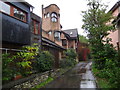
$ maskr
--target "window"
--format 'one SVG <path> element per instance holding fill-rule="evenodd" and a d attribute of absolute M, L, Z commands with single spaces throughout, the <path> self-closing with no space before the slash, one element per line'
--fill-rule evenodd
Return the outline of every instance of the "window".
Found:
<path fill-rule="evenodd" d="M 7 4 L 1 1 L 0 2 L 0 6 L 1 4 L 2 8 L 0 8 L 0 12 L 1 11 L 5 13 L 10 15 L 10 5 Z"/>
<path fill-rule="evenodd" d="M 53 12 L 51 15 L 51 17 L 56 17 L 57 19 L 57 14 Z"/>
<path fill-rule="evenodd" d="M 63 39 L 62 41 L 62 45 L 65 46 L 67 45 L 67 40 Z"/>
<path fill-rule="evenodd" d="M 22 11 L 16 8 L 14 8 L 14 16 L 19 19 L 23 21 L 27 20 L 26 19 L 26 14 Z"/>
<path fill-rule="evenodd" d="M 52 31 L 49 31 L 48 34 L 51 35 L 52 35 Z"/>
<path fill-rule="evenodd" d="M 50 17 L 49 11 L 46 16 L 46 17 Z"/>
<path fill-rule="evenodd" d="M 60 32 L 55 32 L 54 36 L 56 40 L 60 40 Z"/>
<path fill-rule="evenodd" d="M 35 22 L 35 34 L 39 34 L 39 22 Z"/>
<path fill-rule="evenodd" d="M 54 11 L 52 14 L 51 12 L 51 21 L 53 22 L 57 22 L 57 15 Z"/>
<path fill-rule="evenodd" d="M 25 22 L 26 22 L 26 16 L 27 14 L 23 11 L 15 7 L 4 2 L 0 1 L 0 5 L 2 5 L 2 8 L 0 8 L 0 11 L 5 13 L 16 18 Z"/>
<path fill-rule="evenodd" d="M 54 18 L 51 18 L 52 23 L 53 22 L 57 22 L 57 19 L 53 17 Z"/>
<path fill-rule="evenodd" d="M 39 34 L 40 28 L 40 23 L 34 20 L 32 20 L 32 32 L 35 34 Z"/>

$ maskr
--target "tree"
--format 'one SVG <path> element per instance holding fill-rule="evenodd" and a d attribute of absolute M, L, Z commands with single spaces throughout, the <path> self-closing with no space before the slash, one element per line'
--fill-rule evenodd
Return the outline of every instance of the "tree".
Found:
<path fill-rule="evenodd" d="M 81 43 L 88 43 L 88 39 L 84 36 L 83 35 L 79 35 L 79 39 Z"/>
<path fill-rule="evenodd" d="M 83 20 L 84 24 L 82 26 L 83 29 L 88 32 L 88 34 L 89 42 L 92 48 L 91 48 L 93 59 L 97 68 L 102 69 L 100 68 L 104 68 L 104 64 L 106 60 L 106 56 L 105 56 L 107 52 L 105 46 L 109 44 L 110 38 L 105 38 L 107 39 L 103 40 L 109 33 L 107 32 L 115 29 L 114 28 L 113 25 L 109 23 L 110 21 L 113 17 L 110 12 L 108 13 L 106 13 L 106 11 L 107 5 L 103 4 L 97 0 L 88 0 L 88 5 L 89 9 L 86 11 L 82 11 L 83 15 Z M 109 49 L 110 48 L 113 46 L 109 45 Z"/>

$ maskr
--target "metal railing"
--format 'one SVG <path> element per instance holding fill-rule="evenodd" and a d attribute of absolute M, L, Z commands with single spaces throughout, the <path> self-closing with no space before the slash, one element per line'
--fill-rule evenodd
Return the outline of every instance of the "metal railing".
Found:
<path fill-rule="evenodd" d="M 8 52 L 9 51 L 13 51 L 17 52 L 24 51 L 24 50 L 13 49 L 5 48 L 0 48 L 0 50 L 5 50 L 6 55 Z"/>

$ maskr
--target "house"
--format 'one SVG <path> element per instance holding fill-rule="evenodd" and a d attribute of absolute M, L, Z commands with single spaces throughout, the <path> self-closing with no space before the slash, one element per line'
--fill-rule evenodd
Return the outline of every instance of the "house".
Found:
<path fill-rule="evenodd" d="M 111 31 L 109 35 L 107 36 L 112 39 L 112 42 L 110 43 L 112 43 L 115 48 L 116 46 L 116 49 L 119 49 L 120 41 L 120 9 L 119 11 L 120 5 L 120 1 L 119 1 L 108 11 L 113 13 L 111 14 L 115 17 L 117 18 L 115 19 L 114 19 L 112 23 L 113 23 L 116 28 L 116 30 L 115 31 Z"/>
<path fill-rule="evenodd" d="M 77 49 L 78 49 L 79 36 L 78 33 L 77 29 L 70 29 L 66 30 L 63 30 L 64 34 L 64 38 L 62 38 L 62 43 L 63 47 L 67 49 L 71 48 L 75 50 L 78 56 L 78 54 L 79 54 Z M 76 58 L 77 60 L 78 62 L 78 57 Z"/>
<path fill-rule="evenodd" d="M 62 29 L 61 31 L 62 25 L 60 23 L 60 8 L 55 4 L 50 4 L 49 6 L 45 7 L 42 5 L 42 50 L 45 50 L 50 51 L 51 54 L 54 55 L 55 63 L 55 68 L 58 68 L 59 66 L 59 61 L 62 57 L 62 53 L 65 49 L 66 48 L 62 47 L 61 34 Z"/>
<path fill-rule="evenodd" d="M 68 45 L 67 49 L 68 48 L 72 48 L 76 50 L 77 50 L 78 45 L 79 37 L 77 29 L 70 29 L 66 30 L 63 30 L 63 32 L 69 35 L 69 36 L 66 42 L 68 43 L 65 45 Z M 62 38 L 63 44 L 65 42 L 64 38 L 63 40 Z"/>
<path fill-rule="evenodd" d="M 40 47 L 41 50 L 42 35 L 42 28 L 41 30 L 42 21 L 41 17 L 40 17 L 34 13 L 32 11 L 31 13 L 31 26 L 30 24 L 31 28 L 31 45 L 35 43 L 37 43 Z"/>
<path fill-rule="evenodd" d="M 15 49 L 19 49 L 23 46 L 26 45 L 30 45 L 30 40 L 31 42 L 30 37 L 31 37 L 30 26 L 30 9 L 34 7 L 33 6 L 26 2 L 6 2 L 0 1 L 0 3 L 2 6 L 2 8 L 0 8 L 0 16 L 2 16 L 2 18 L 0 18 L 0 21 L 2 21 L 2 48 L 1 48 L 2 50 L 7 52 L 7 50 L 9 50 L 18 51 Z"/>

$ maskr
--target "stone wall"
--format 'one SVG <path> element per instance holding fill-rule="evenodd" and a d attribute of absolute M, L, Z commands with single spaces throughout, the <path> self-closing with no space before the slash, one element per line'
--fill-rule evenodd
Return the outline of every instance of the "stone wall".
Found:
<path fill-rule="evenodd" d="M 2 88 L 10 88 L 11 90 L 15 88 L 32 88 L 44 81 L 47 80 L 48 77 L 50 76 L 54 78 L 58 77 L 60 74 L 59 70 L 53 70 L 55 71 L 52 70 L 50 71 L 49 71 L 42 73 L 34 74 L 28 77 L 24 78 L 14 81 L 11 82 L 2 86 Z"/>

